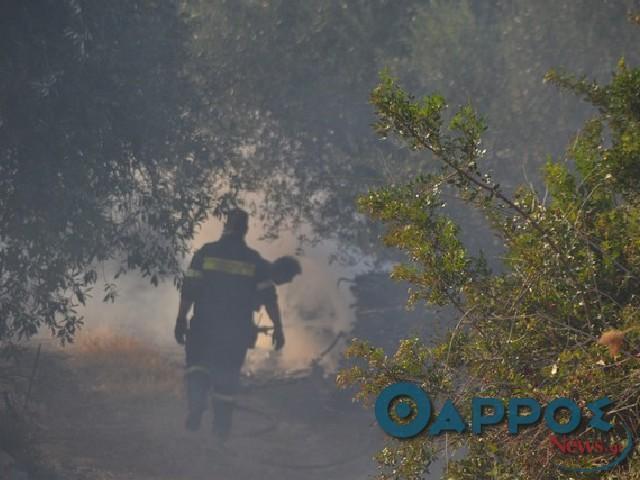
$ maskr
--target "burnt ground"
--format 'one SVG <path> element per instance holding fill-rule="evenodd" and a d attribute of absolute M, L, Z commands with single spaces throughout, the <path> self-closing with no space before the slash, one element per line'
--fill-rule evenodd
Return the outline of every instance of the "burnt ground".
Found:
<path fill-rule="evenodd" d="M 114 337 L 105 339 L 92 339 L 69 349 L 43 348 L 34 388 L 32 409 L 37 420 L 39 450 L 60 479 L 177 480 L 276 479 L 364 479 L 374 477 L 376 470 L 372 456 L 382 444 L 382 436 L 374 422 L 373 412 L 351 403 L 349 395 L 336 389 L 332 377 L 324 378 L 319 371 L 311 370 L 295 377 L 244 378 L 243 388 L 238 397 L 239 408 L 235 416 L 233 436 L 222 446 L 209 433 L 210 417 L 206 417 L 200 432 L 191 433 L 184 430 L 185 400 L 182 391 L 180 350 L 161 350 L 130 339 Z"/>

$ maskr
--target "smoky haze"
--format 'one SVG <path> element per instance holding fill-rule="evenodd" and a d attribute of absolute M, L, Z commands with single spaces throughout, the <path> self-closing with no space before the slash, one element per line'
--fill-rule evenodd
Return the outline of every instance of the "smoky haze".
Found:
<path fill-rule="evenodd" d="M 34 472 L 39 458 L 57 472 L 32 478 L 75 480 L 254 479 L 366 479 L 377 473 L 373 455 L 384 444 L 372 411 L 352 405 L 350 393 L 337 390 L 334 380 L 350 336 L 368 339 L 391 355 L 401 339 L 414 334 L 427 341 L 446 332 L 454 318 L 448 309 L 404 310 L 408 286 L 389 280 L 390 266 L 407 259 L 382 245 L 382 226 L 357 210 L 357 198 L 374 188 L 400 184 L 438 168 L 425 151 L 411 151 L 392 139 L 381 140 L 370 127 L 376 118 L 368 97 L 385 69 L 416 96 L 440 92 L 452 108 L 470 102 L 488 122 L 481 167 L 509 192 L 524 183 L 541 188 L 541 169 L 549 156 L 559 160 L 583 122 L 593 114 L 581 101 L 542 82 L 545 72 L 552 67 L 606 80 L 622 55 L 631 64 L 639 62 L 637 34 L 626 15 L 640 8 L 637 0 L 604 1 L 458 0 L 410 1 L 148 0 L 2 0 L 0 8 L 0 259 L 0 341 L 33 337 L 25 378 L 30 377 L 37 343 L 46 344 L 34 388 L 21 386 L 23 397 L 28 389 L 39 434 L 0 437 L 0 448 L 19 459 L 20 468 Z M 253 212 L 247 243 L 268 260 L 297 254 L 303 274 L 278 290 L 287 346 L 274 353 L 269 336 L 262 335 L 245 362 L 236 431 L 224 449 L 213 443 L 208 416 L 200 433 L 185 432 L 184 353 L 172 337 L 180 295 L 171 281 L 182 274 L 195 250 L 220 236 L 221 223 L 215 215 L 244 199 Z M 454 198 L 443 207 L 460 225 L 463 242 L 472 252 L 485 251 L 491 267 L 501 265 L 502 244 L 491 235 L 483 219 Z M 116 302 L 103 302 L 105 284 L 117 283 Z M 41 444 L 39 452 L 21 453 L 36 436 Z M 58 338 L 76 340 L 64 347 L 49 337 L 52 329 Z M 271 325 L 264 310 L 254 317 L 262 325 Z M 425 478 L 440 478 L 438 463 Z M 129 272 L 114 280 L 123 264 Z"/>
<path fill-rule="evenodd" d="M 362 267 L 348 267 L 335 263 L 329 264 L 329 257 L 337 246 L 325 244 L 303 249 L 304 254 L 299 257 L 302 267 L 302 274 L 296 277 L 292 283 L 278 287 L 278 298 L 286 333 L 287 347 L 280 353 L 272 352 L 270 336 L 261 335 L 255 350 L 250 351 L 245 368 L 247 372 L 255 373 L 265 369 L 278 374 L 307 368 L 341 333 L 346 334 L 352 330 L 356 318 L 350 306 L 355 300 L 346 286 L 337 284 L 340 278 L 353 277 Z M 119 283 L 117 300 L 113 303 L 105 303 L 98 292 L 80 312 L 86 318 L 82 333 L 90 335 L 100 331 L 129 336 L 163 347 L 174 347 L 173 329 L 178 308 L 179 293 L 171 281 L 166 281 L 155 287 L 149 284 L 148 280 L 134 274 L 126 275 Z M 259 223 L 252 222 L 247 238 L 248 245 L 257 250 L 268 260 L 272 261 L 281 256 L 294 255 L 299 246 L 296 236 L 284 233 L 276 240 L 264 240 Z M 204 244 L 218 239 L 222 230 L 222 221 L 214 218 L 204 222 L 193 239 L 192 250 L 197 250 Z M 335 348 L 321 359 L 321 366 L 329 373 L 335 372 L 343 348 Z M 256 322 L 264 326 L 271 326 L 267 313 L 263 309 L 255 314 Z"/>

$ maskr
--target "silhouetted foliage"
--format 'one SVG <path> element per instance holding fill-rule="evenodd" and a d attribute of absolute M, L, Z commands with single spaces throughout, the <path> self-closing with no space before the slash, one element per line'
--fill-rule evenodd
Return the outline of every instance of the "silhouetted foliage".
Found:
<path fill-rule="evenodd" d="M 192 120 L 191 103 L 197 98 L 184 74 L 182 45 L 184 30 L 173 2 L 123 1 L 93 2 L 43 0 L 28 2 L 4 1 L 0 18 L 0 253 L 0 338 L 31 336 L 43 324 L 60 338 L 70 340 L 81 320 L 76 311 L 100 276 L 100 263 L 110 260 L 122 261 L 121 271 L 136 268 L 155 283 L 160 275 L 180 273 L 180 254 L 186 251 L 195 224 L 203 219 L 213 200 L 208 171 L 212 159 Z M 105 283 L 105 297 L 113 297 L 113 284 Z"/>

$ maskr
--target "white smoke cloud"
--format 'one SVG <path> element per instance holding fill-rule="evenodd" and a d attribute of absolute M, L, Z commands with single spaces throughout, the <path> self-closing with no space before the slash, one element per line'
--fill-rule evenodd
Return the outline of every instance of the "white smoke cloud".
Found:
<path fill-rule="evenodd" d="M 354 270 L 336 265 L 329 265 L 328 259 L 333 247 L 325 243 L 318 246 L 306 248 L 304 255 L 298 257 L 302 264 L 303 274 L 296 277 L 292 284 L 278 287 L 278 296 L 285 329 L 286 347 L 280 352 L 273 352 L 270 337 L 261 334 L 256 349 L 250 351 L 245 367 L 250 372 L 264 371 L 281 372 L 307 368 L 333 341 L 340 332 L 348 332 L 355 319 L 349 305 L 354 301 L 346 286 L 339 289 L 337 281 L 340 277 L 353 276 Z M 154 288 L 147 280 L 132 272 L 118 280 L 118 297 L 115 303 L 103 303 L 101 294 L 97 291 L 82 313 L 85 317 L 84 331 L 88 333 L 103 329 L 119 334 L 132 336 L 179 354 L 178 348 L 173 337 L 173 330 L 178 304 L 178 292 L 169 279 Z M 270 241 L 260 240 L 262 231 L 258 225 L 252 223 L 247 239 L 248 245 L 259 251 L 265 259 L 272 260 L 283 255 L 294 255 L 298 242 L 293 234 L 285 232 L 278 239 Z M 214 218 L 203 224 L 194 239 L 193 250 L 200 248 L 204 243 L 216 240 L 221 232 L 223 223 Z M 334 371 L 343 344 L 338 344 L 321 362 L 326 371 Z M 271 325 L 265 311 L 256 314 L 256 320 L 263 325 Z"/>

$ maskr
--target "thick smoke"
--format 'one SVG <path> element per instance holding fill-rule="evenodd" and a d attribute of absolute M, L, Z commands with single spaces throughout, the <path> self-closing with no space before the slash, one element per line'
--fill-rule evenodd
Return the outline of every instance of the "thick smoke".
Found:
<path fill-rule="evenodd" d="M 277 353 L 272 350 L 270 337 L 261 333 L 256 349 L 250 351 L 244 368 L 249 372 L 254 373 L 267 370 L 271 373 L 282 373 L 307 368 L 335 339 L 339 334 L 350 330 L 355 318 L 349 306 L 354 300 L 345 287 L 339 288 L 337 279 L 354 273 L 337 265 L 329 265 L 328 258 L 333 246 L 324 243 L 316 247 L 308 247 L 300 258 L 303 270 L 302 275 L 296 277 L 292 284 L 278 287 L 279 302 L 285 327 L 286 345 L 282 351 Z M 170 280 L 163 281 L 158 287 L 152 286 L 149 282 L 133 272 L 119 280 L 118 287 L 119 294 L 115 303 L 104 303 L 98 290 L 84 310 L 85 325 L 80 335 L 105 330 L 114 333 L 134 337 L 162 348 L 179 350 L 173 338 L 173 327 L 177 310 L 179 293 Z M 259 225 L 252 223 L 247 239 L 248 245 L 259 251 L 265 259 L 272 260 L 283 255 L 294 255 L 298 243 L 292 234 L 285 232 L 276 240 L 260 240 L 262 230 Z M 221 222 L 214 218 L 203 224 L 193 241 L 193 251 L 218 238 L 222 228 Z M 319 364 L 328 372 L 335 369 L 339 357 L 341 342 L 331 352 L 323 357 Z M 271 325 L 266 312 L 262 311 L 255 314 L 256 321 L 263 325 Z"/>

